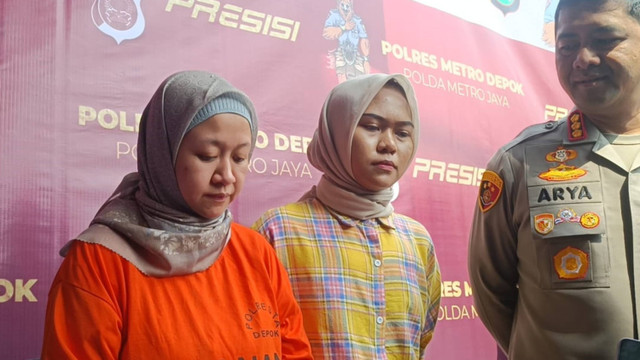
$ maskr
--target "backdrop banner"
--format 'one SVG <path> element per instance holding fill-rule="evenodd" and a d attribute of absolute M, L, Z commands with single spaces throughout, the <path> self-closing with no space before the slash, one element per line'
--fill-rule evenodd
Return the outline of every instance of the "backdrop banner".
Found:
<path fill-rule="evenodd" d="M 468 234 L 484 167 L 491 155 L 528 125 L 561 118 L 573 105 L 557 83 L 553 50 L 553 1 L 375 0 L 268 1 L 246 0 L 154 0 L 28 1 L 10 0 L 0 2 L 0 257 L 0 356 L 4 359 L 30 359 L 39 358 L 48 290 L 62 259 L 57 253 L 63 244 L 83 230 L 125 174 L 136 170 L 136 142 L 141 111 L 161 81 L 174 72 L 191 69 L 216 72 L 247 93 L 255 104 L 261 126 L 245 189 L 230 207 L 236 221 L 249 226 L 267 209 L 296 200 L 319 180 L 319 172 L 309 164 L 305 154 L 327 93 L 342 80 L 365 73 L 399 73 L 408 76 L 417 92 L 421 121 L 421 136 L 416 159 L 398 185 L 399 195 L 393 204 L 397 211 L 422 221 L 434 239 L 442 273 L 442 300 L 437 327 L 426 358 L 496 360 L 497 347 L 477 316 L 466 266 Z"/>

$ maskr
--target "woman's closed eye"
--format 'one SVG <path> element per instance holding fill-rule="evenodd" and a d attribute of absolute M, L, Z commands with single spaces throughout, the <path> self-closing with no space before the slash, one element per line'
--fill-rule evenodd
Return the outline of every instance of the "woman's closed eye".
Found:
<path fill-rule="evenodd" d="M 204 162 L 210 162 L 214 161 L 219 157 L 216 155 L 210 155 L 200 154 L 196 156 L 198 157 L 198 159 Z"/>
<path fill-rule="evenodd" d="M 247 159 L 247 157 L 245 156 L 234 156 L 233 160 L 234 160 L 235 163 L 240 164 L 244 163 Z"/>
<path fill-rule="evenodd" d="M 360 126 L 364 128 L 364 129 L 368 131 L 375 132 L 380 130 L 380 127 L 376 124 L 361 124 Z"/>

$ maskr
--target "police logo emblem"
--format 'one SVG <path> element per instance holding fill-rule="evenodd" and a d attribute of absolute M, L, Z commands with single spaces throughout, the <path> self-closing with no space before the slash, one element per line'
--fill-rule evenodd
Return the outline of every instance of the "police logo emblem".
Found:
<path fill-rule="evenodd" d="M 480 186 L 478 204 L 482 212 L 485 212 L 492 208 L 497 202 L 502 192 L 503 186 L 503 181 L 498 174 L 490 170 L 486 170 L 483 174 Z"/>
<path fill-rule="evenodd" d="M 125 40 L 134 39 L 141 35 L 145 27 L 145 20 L 140 5 L 140 0 L 95 0 L 92 6 L 92 19 L 96 27 L 105 34 L 112 37 L 118 44 Z"/>
<path fill-rule="evenodd" d="M 553 258 L 555 271 L 560 279 L 571 280 L 575 280 L 584 279 L 587 275 L 589 267 L 589 256 L 582 250 L 569 246 L 558 252 Z"/>
<path fill-rule="evenodd" d="M 576 179 L 586 175 L 587 171 L 578 167 L 565 164 L 568 161 L 575 159 L 578 153 L 574 150 L 565 149 L 563 146 L 559 146 L 556 150 L 546 154 L 545 161 L 559 163 L 558 166 L 550 168 L 546 171 L 539 174 L 538 177 L 547 181 L 564 181 Z"/>
<path fill-rule="evenodd" d="M 492 4 L 497 8 L 502 11 L 505 17 L 507 13 L 517 11 L 519 7 L 520 0 L 491 0 Z"/>
<path fill-rule="evenodd" d="M 569 208 L 566 208 L 559 211 L 555 220 L 555 224 L 559 224 L 569 222 L 578 222 L 580 221 L 580 217 L 578 217 L 576 213 L 573 209 Z"/>

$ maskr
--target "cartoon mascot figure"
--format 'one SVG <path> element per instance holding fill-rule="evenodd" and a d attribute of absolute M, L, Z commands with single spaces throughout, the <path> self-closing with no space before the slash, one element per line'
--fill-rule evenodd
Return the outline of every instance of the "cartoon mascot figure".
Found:
<path fill-rule="evenodd" d="M 337 0 L 337 9 L 331 9 L 324 26 L 323 37 L 330 40 L 338 39 L 338 47 L 328 53 L 329 63 L 329 67 L 335 69 L 339 82 L 364 74 L 370 73 L 370 65 L 368 59 L 370 51 L 369 42 L 365 28 L 361 18 L 354 13 L 353 4 L 353 0 Z"/>

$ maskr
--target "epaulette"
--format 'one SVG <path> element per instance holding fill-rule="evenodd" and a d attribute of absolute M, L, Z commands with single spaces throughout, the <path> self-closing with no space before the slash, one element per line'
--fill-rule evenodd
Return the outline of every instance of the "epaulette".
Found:
<path fill-rule="evenodd" d="M 520 143 L 528 139 L 544 134 L 548 133 L 552 131 L 562 124 L 562 120 L 558 121 L 549 121 L 544 123 L 536 124 L 529 126 L 522 131 L 512 140 L 501 148 L 504 150 L 508 150 Z"/>
<path fill-rule="evenodd" d="M 583 140 L 587 138 L 587 129 L 585 125 L 584 114 L 579 110 L 575 110 L 567 117 L 568 125 L 567 127 L 568 131 L 568 140 L 571 142 Z"/>

